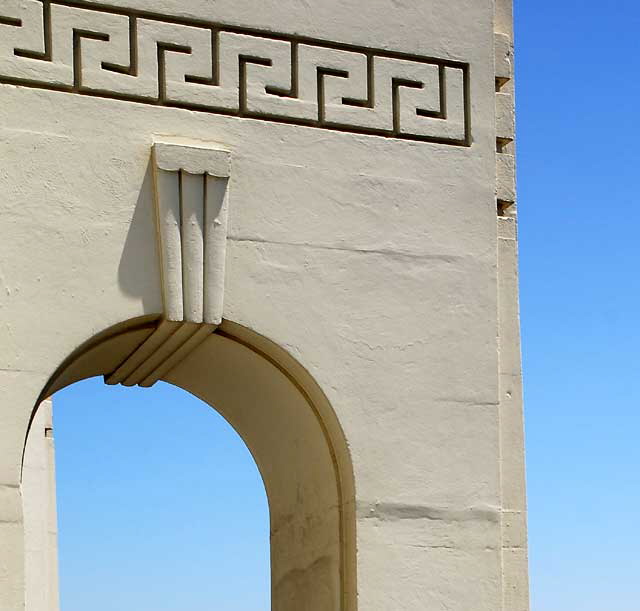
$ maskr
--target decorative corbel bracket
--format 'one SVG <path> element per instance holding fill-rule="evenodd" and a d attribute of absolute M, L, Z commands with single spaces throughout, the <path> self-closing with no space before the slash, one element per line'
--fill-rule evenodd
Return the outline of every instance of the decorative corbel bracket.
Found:
<path fill-rule="evenodd" d="M 152 155 L 153 165 L 158 245 L 161 262 L 162 293 L 164 310 L 163 318 L 154 333 L 106 380 L 108 384 L 151 386 L 166 374 L 212 333 L 222 320 L 224 291 L 228 205 L 228 186 L 231 170 L 231 157 L 229 152 L 215 145 L 188 141 L 159 141 L 154 143 Z"/>

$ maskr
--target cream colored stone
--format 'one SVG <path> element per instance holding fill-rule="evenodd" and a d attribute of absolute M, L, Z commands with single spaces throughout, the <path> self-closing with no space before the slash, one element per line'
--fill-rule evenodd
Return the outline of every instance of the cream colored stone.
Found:
<path fill-rule="evenodd" d="M 271 511 L 273 611 L 412 611 L 441 607 L 457 611 L 524 611 L 527 598 L 514 207 L 509 221 L 496 217 L 496 201 L 515 202 L 515 161 L 510 151 L 496 153 L 497 141 L 513 137 L 510 2 L 451 0 L 300 3 L 296 0 L 234 1 L 113 0 L 70 7 L 52 0 L 50 15 L 37 0 L 6 0 L 0 4 L 0 155 L 8 162 L 0 177 L 3 229 L 0 245 L 0 379 L 8 390 L 0 400 L 0 487 L 6 498 L 0 509 L 0 611 L 25 610 L 25 572 L 20 468 L 29 421 L 37 403 L 74 381 L 101 374 L 111 383 L 150 385 L 161 378 L 188 390 L 216 408 L 236 428 L 253 453 L 265 481 Z M 208 24 L 220 26 L 218 55 Z"/>
<path fill-rule="evenodd" d="M 522 385 L 518 301 L 517 230 L 517 220 L 513 217 L 498 219 L 499 300 L 500 398 L 501 498 L 502 524 L 503 611 L 528 611 L 528 572 L 524 441 L 522 395 Z"/>
<path fill-rule="evenodd" d="M 513 79 L 513 45 L 511 36 L 505 33 L 495 33 L 495 62 L 496 78 L 502 81 Z"/>
<path fill-rule="evenodd" d="M 513 549 L 505 550 L 503 562 L 504 570 L 504 589 L 503 608 L 515 611 L 528 611 L 529 607 L 528 590 L 529 592 L 528 571 L 528 562 L 526 550 L 517 548 Z"/>
<path fill-rule="evenodd" d="M 506 549 L 513 549 L 517 548 L 526 551 L 527 541 L 527 536 L 526 513 L 523 511 L 503 511 L 502 516 L 502 527 L 503 547 Z"/>
<path fill-rule="evenodd" d="M 496 121 L 497 125 L 496 129 L 497 137 L 500 139 L 512 141 L 515 137 L 515 113 L 513 96 L 508 93 L 496 93 Z"/>
<path fill-rule="evenodd" d="M 498 200 L 511 203 L 515 201 L 516 197 L 515 188 L 516 190 L 515 175 L 515 159 L 513 155 L 502 153 L 497 153 L 497 179 L 496 192 Z"/>
<path fill-rule="evenodd" d="M 154 143 L 153 152 L 156 165 L 158 169 L 170 172 L 183 171 L 193 175 L 206 174 L 219 178 L 229 178 L 231 170 L 231 156 L 223 147 L 196 141 L 187 141 L 181 142 L 179 138 L 170 140 L 165 138 Z"/>
<path fill-rule="evenodd" d="M 511 39 L 513 36 L 513 4 L 512 0 L 495 0 L 495 31 L 509 36 Z"/>

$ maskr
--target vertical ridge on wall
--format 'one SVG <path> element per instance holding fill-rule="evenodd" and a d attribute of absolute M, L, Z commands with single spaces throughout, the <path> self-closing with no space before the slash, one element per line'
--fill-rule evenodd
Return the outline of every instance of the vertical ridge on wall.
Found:
<path fill-rule="evenodd" d="M 496 18 L 494 39 L 495 61 L 495 97 L 496 119 L 496 193 L 497 203 L 501 213 L 515 214 L 516 190 L 515 157 L 515 106 L 514 89 L 513 34 L 511 8 L 511 0 L 500 0 L 496 5 Z"/>
<path fill-rule="evenodd" d="M 498 215 L 498 292 L 500 423 L 501 534 L 502 594 L 502 611 L 529 611 L 529 597 L 523 413 L 519 310 L 517 218 L 515 167 L 515 104 L 512 0 L 497 0 L 495 18 L 496 161 L 496 199 Z"/>

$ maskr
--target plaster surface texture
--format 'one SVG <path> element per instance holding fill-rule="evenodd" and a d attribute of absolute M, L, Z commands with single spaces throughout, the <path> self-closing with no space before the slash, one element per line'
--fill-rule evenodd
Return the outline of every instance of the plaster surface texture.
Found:
<path fill-rule="evenodd" d="M 106 2 L 45 2 L 52 26 L 23 33 L 43 16 L 40 0 L 0 0 L 0 179 L 2 234 L 0 245 L 0 545 L 0 610 L 25 609 L 25 527 L 28 510 L 22 507 L 23 449 L 34 407 L 56 389 L 88 375 L 104 374 L 114 384 L 134 374 L 131 358 L 153 358 L 152 346 L 182 334 L 190 343 L 170 362 L 159 356 L 130 383 L 153 383 L 153 373 L 191 391 L 219 410 L 246 440 L 264 477 L 271 509 L 274 611 L 408 611 L 446 608 L 452 611 L 526 611 L 526 548 L 514 216 L 503 221 L 514 230 L 499 239 L 495 200 L 512 205 L 515 193 L 503 190 L 513 158 L 506 152 L 496 154 L 497 130 L 496 101 L 496 30 L 510 46 L 503 5 L 497 20 L 491 0 L 373 0 L 365 2 L 114 0 Z M 170 205 L 184 213 L 186 183 L 201 173 L 207 187 L 191 185 L 200 199 L 213 193 L 209 179 L 224 180 L 215 226 L 226 232 L 215 253 L 219 274 L 214 285 L 224 321 L 204 319 L 207 306 L 197 302 L 194 317 L 171 317 L 167 296 L 173 287 L 190 304 L 188 281 L 211 269 L 207 252 L 189 247 L 190 221 L 175 224 L 185 263 L 178 277 L 158 214 L 168 185 L 181 185 Z M 165 141 L 183 146 L 186 165 L 194 148 L 229 155 L 228 177 L 206 167 L 160 167 L 152 147 Z M 209 24 L 223 24 L 220 47 L 229 50 L 230 84 L 211 91 L 211 44 L 201 31 Z M 520 535 L 505 544 L 505 512 L 512 517 Z M 509 277 L 500 275 L 500 245 L 508 257 Z M 516 406 L 506 411 L 502 396 L 507 382 Z M 264 77 L 265 53 L 274 76 Z M 124 74 L 135 57 L 140 71 Z M 132 54 L 130 39 L 143 41 Z M 257 55 L 263 63 L 240 60 Z M 187 262 L 198 260 L 197 274 Z"/>

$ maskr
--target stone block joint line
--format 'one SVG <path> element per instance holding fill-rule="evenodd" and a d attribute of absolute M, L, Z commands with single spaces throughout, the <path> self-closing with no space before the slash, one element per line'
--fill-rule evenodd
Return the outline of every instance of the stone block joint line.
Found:
<path fill-rule="evenodd" d="M 0 10 L 0 83 L 104 98 L 360 134 L 465 147 L 471 146 L 470 93 L 470 67 L 468 63 L 356 46 L 349 44 L 170 16 L 76 0 L 3 0 Z"/>

